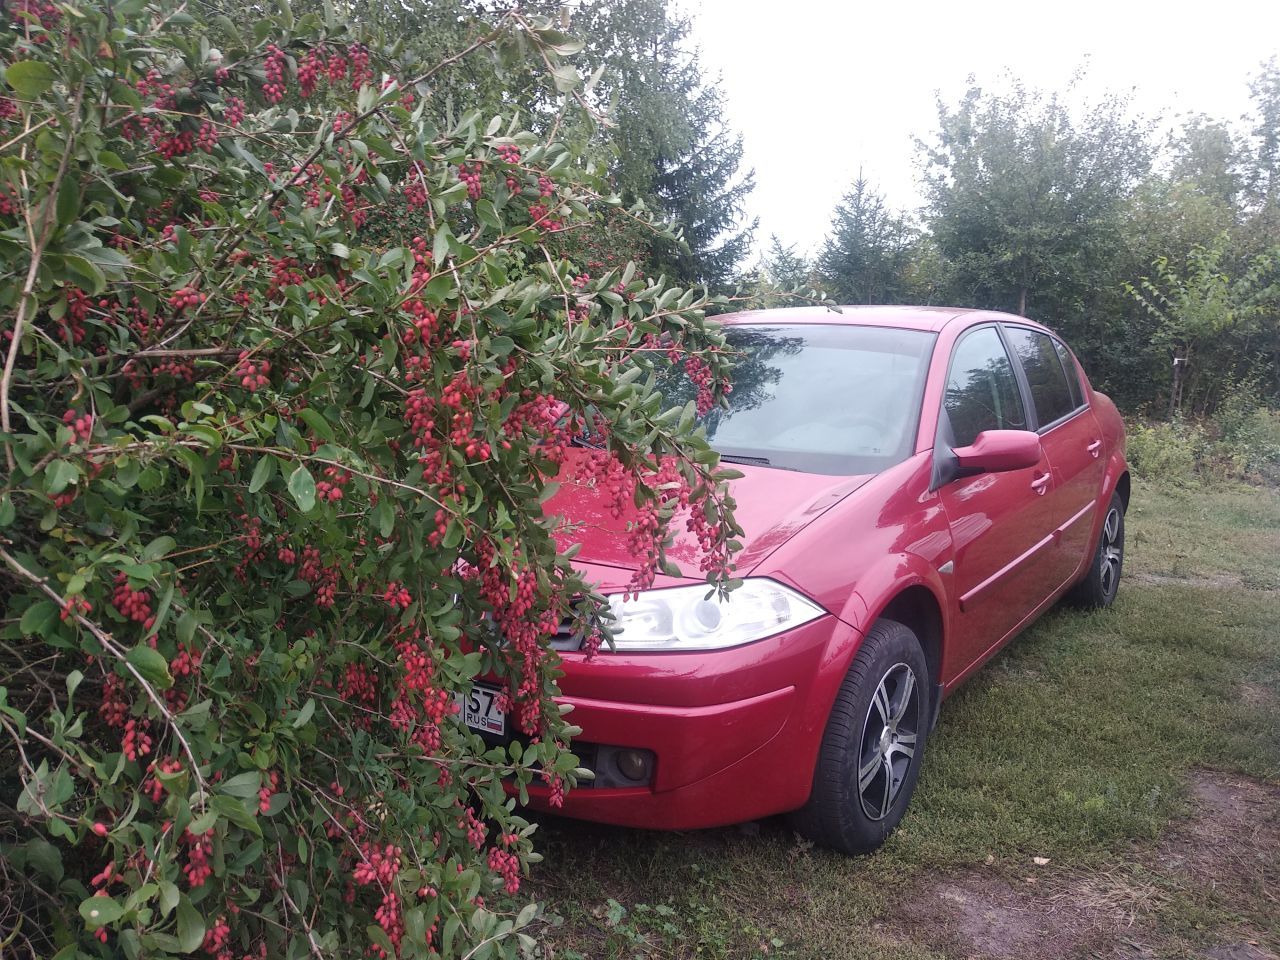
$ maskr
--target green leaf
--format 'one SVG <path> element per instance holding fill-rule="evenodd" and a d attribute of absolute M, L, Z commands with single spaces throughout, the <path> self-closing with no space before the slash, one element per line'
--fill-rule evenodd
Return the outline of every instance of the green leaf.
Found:
<path fill-rule="evenodd" d="M 72 463 L 66 460 L 59 459 L 53 461 L 46 469 L 47 483 L 46 492 L 53 495 L 63 492 L 67 486 L 74 484 L 80 475 L 79 469 Z"/>
<path fill-rule="evenodd" d="M 0 527 L 6 527 L 12 524 L 16 514 L 15 508 L 10 495 L 7 493 L 0 497 Z"/>
<path fill-rule="evenodd" d="M 26 99 L 35 99 L 41 96 L 53 85 L 54 73 L 48 65 L 39 61 L 19 61 L 10 65 L 5 72 L 5 80 L 19 95 Z"/>
<path fill-rule="evenodd" d="M 118 920 L 124 914 L 124 909 L 121 904 L 109 897 L 94 896 L 86 899 L 80 904 L 79 912 L 91 929 L 95 929 Z"/>
<path fill-rule="evenodd" d="M 440 304 L 453 294 L 455 289 L 453 277 L 449 272 L 436 275 L 428 282 L 422 292 L 422 297 L 431 304 Z"/>
<path fill-rule="evenodd" d="M 580 52 L 584 47 L 583 41 L 558 31 L 546 29 L 536 31 L 537 35 L 549 49 L 561 56 L 572 56 Z"/>
<path fill-rule="evenodd" d="M 30 840 L 24 845 L 27 863 L 28 867 L 33 867 L 42 875 L 49 878 L 56 884 L 62 880 L 64 873 L 61 852 L 41 836 Z"/>
<path fill-rule="evenodd" d="M 173 681 L 168 669 L 168 664 L 163 655 L 144 643 L 131 649 L 126 656 L 126 661 L 137 670 L 138 674 L 153 685 L 162 689 L 167 689 L 172 686 Z"/>
<path fill-rule="evenodd" d="M 371 924 L 366 927 L 366 935 L 372 944 L 380 948 L 385 956 L 395 956 L 395 949 L 386 932 L 378 924 Z"/>
<path fill-rule="evenodd" d="M 299 411 L 298 416 L 317 434 L 326 440 L 333 442 L 336 438 L 332 426 L 329 420 L 314 408 L 305 407 Z"/>
<path fill-rule="evenodd" d="M 437 231 L 433 240 L 432 261 L 438 271 L 443 269 L 444 262 L 448 254 L 452 235 L 447 225 L 441 225 Z"/>
<path fill-rule="evenodd" d="M 114 152 L 109 150 L 102 150 L 98 152 L 97 158 L 100 165 L 112 170 L 121 171 L 127 170 L 128 166 L 120 156 Z"/>
<path fill-rule="evenodd" d="M 210 806 L 219 814 L 232 823 L 247 830 L 256 836 L 261 836 L 261 827 L 256 818 L 246 810 L 243 801 L 229 796 L 214 796 L 210 801 Z"/>
<path fill-rule="evenodd" d="M 304 464 L 299 464 L 297 468 L 292 472 L 288 480 L 288 489 L 303 513 L 308 513 L 315 507 L 316 483 Z"/>
<path fill-rule="evenodd" d="M 19 629 L 22 634 L 28 636 L 48 636 L 49 631 L 57 622 L 59 615 L 59 607 L 50 600 L 43 600 L 34 604 L 24 612 L 19 625 Z"/>
<path fill-rule="evenodd" d="M 231 778 L 222 783 L 218 788 L 219 792 L 232 796 L 244 798 L 255 796 L 259 791 L 261 779 L 258 771 L 248 771 Z"/>
<path fill-rule="evenodd" d="M 277 461 L 274 456 L 264 454 L 255 466 L 248 488 L 250 493 L 256 493 L 264 487 L 276 473 Z"/>
<path fill-rule="evenodd" d="M 311 718 L 315 711 L 316 706 L 314 698 L 309 698 L 300 711 L 297 717 L 292 724 L 293 728 L 296 729 L 303 727 Z"/>
<path fill-rule="evenodd" d="M 73 177 L 66 177 L 60 186 L 55 209 L 58 224 L 64 226 L 75 221 L 80 209 L 80 185 L 78 179 Z"/>
<path fill-rule="evenodd" d="M 159 903 L 161 916 L 166 916 L 175 909 L 181 895 L 176 885 L 169 881 L 161 880 L 158 885 L 159 891 Z"/>
<path fill-rule="evenodd" d="M 150 542 L 143 552 L 143 560 L 147 562 L 160 559 L 170 553 L 176 546 L 176 540 L 168 535 L 158 537 Z"/>
<path fill-rule="evenodd" d="M 572 65 L 561 64 L 551 71 L 554 84 L 558 92 L 563 93 L 571 92 L 578 85 L 580 78 L 576 69 Z"/>
<path fill-rule="evenodd" d="M 491 201 L 487 199 L 480 199 L 476 206 L 476 213 L 480 221 L 500 232 L 503 226 L 501 219 L 497 213 L 496 209 Z"/>
<path fill-rule="evenodd" d="M 208 698 L 178 714 L 185 728 L 197 731 L 202 730 L 208 725 L 212 703 Z"/>
<path fill-rule="evenodd" d="M 191 903 L 188 897 L 184 894 L 179 899 L 177 909 L 177 934 L 181 952 L 190 953 L 196 950 L 202 943 L 205 935 L 205 922 L 202 916 Z"/>
<path fill-rule="evenodd" d="M 371 519 L 376 526 L 381 536 L 385 538 L 390 535 L 395 525 L 395 510 L 389 497 L 384 496 L 379 499 L 378 505 L 373 510 Z"/>

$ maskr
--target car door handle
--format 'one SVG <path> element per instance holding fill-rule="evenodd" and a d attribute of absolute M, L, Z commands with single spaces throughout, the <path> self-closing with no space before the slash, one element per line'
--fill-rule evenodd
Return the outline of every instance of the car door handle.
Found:
<path fill-rule="evenodd" d="M 1099 457 L 1102 444 L 1102 440 L 1095 440 L 1087 445 L 1087 451 L 1095 458 Z"/>
<path fill-rule="evenodd" d="M 1032 480 L 1030 484 L 1031 488 L 1041 495 L 1045 494 L 1050 478 L 1050 474 L 1046 473 Z"/>

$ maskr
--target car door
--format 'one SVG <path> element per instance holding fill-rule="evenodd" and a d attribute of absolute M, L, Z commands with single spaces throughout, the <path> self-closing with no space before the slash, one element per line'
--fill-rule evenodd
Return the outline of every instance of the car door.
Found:
<path fill-rule="evenodd" d="M 1103 445 L 1100 430 L 1082 392 L 1075 362 L 1063 345 L 1046 332 L 1027 327 L 1005 324 L 1005 335 L 1032 402 L 1032 414 L 1054 477 L 1045 492 L 1046 506 L 1053 517 L 1055 548 L 1045 554 L 1046 572 L 1051 571 L 1049 593 L 1069 583 L 1079 570 L 1091 546 L 1092 526 L 1105 469 L 1101 454 Z"/>
<path fill-rule="evenodd" d="M 1053 518 L 1046 508 L 1045 492 L 1052 482 L 1049 463 L 1044 457 L 1038 465 L 1024 469 L 957 478 L 937 488 L 953 538 L 953 639 L 943 671 L 949 683 L 965 674 L 1017 628 L 1049 590 L 1039 558 L 1053 543 Z M 939 444 L 952 448 L 969 445 L 983 430 L 1027 429 L 1031 426 L 1016 372 L 997 325 L 989 324 L 966 332 L 956 343 L 950 360 L 939 426 Z"/>

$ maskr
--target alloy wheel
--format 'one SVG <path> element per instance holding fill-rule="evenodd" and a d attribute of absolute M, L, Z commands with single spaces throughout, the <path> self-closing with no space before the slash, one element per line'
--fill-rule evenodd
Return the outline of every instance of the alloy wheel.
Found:
<path fill-rule="evenodd" d="M 1100 585 L 1104 596 L 1109 597 L 1114 593 L 1118 585 L 1123 557 L 1123 543 L 1121 539 L 1121 516 L 1119 510 L 1112 506 L 1106 517 L 1101 540 Z"/>
<path fill-rule="evenodd" d="M 865 718 L 859 751 L 858 778 L 858 794 L 865 815 L 872 820 L 882 820 L 888 815 L 901 791 L 916 751 L 921 722 L 921 703 L 917 678 L 909 665 L 900 662 L 891 667 L 880 680 Z"/>

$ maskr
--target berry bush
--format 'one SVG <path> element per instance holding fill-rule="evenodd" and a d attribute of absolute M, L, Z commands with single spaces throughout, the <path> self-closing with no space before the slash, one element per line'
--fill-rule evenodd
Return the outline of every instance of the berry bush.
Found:
<path fill-rule="evenodd" d="M 701 571 L 715 589 L 731 588 L 735 528 L 723 470 L 695 428 L 697 411 L 722 399 L 728 364 L 705 297 L 644 278 L 590 241 L 604 209 L 633 229 L 662 229 L 614 201 L 588 162 L 510 118 L 450 113 L 432 100 L 433 77 L 471 61 L 538 64 L 546 90 L 585 110 L 571 63 L 575 41 L 518 11 L 496 16 L 466 45 L 434 64 L 408 64 L 332 16 L 279 14 L 242 26 L 170 0 L 9 0 L 0 11 L 0 424 L 0 889 L 0 948 L 58 957 L 486 957 L 537 952 L 538 907 L 520 893 L 536 852 L 517 799 L 539 790 L 553 805 L 583 776 L 570 749 L 574 729 L 555 701 L 559 659 L 547 642 L 567 617 L 589 634 L 589 650 L 609 638 L 602 600 L 571 566 L 572 535 L 540 506 L 565 482 L 604 489 L 637 557 L 633 590 L 652 583 L 674 523 L 689 527 L 702 545 Z M 490 748 L 461 723 L 454 701 L 481 676 L 499 684 L 516 739 Z M 697 403 L 667 410 L 654 384 L 680 366 L 699 384 Z M 416 234 L 368 230 L 390 206 L 418 214 Z M 579 466 L 566 466 L 569 445 L 592 447 Z"/>

